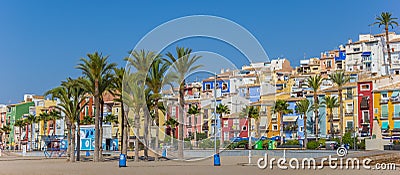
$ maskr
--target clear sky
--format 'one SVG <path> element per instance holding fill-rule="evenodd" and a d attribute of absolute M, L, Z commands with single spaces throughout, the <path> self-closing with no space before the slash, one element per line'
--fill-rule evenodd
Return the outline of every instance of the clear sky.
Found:
<path fill-rule="evenodd" d="M 374 22 L 374 17 L 384 11 L 392 12 L 394 16 L 400 17 L 400 1 L 356 0 L 347 0 L 261 1 L 194 1 L 170 1 L 148 2 L 87 0 L 40 0 L 30 1 L 0 1 L 0 103 L 14 103 L 22 100 L 24 93 L 42 94 L 46 91 L 59 85 L 61 81 L 68 77 L 76 77 L 80 75 L 80 71 L 74 69 L 80 58 L 95 51 L 99 51 L 106 55 L 110 55 L 110 60 L 124 66 L 123 59 L 127 54 L 144 35 L 155 27 L 170 20 L 180 17 L 199 14 L 220 16 L 231 20 L 241 25 L 247 29 L 258 39 L 270 58 L 287 57 L 294 66 L 299 64 L 299 59 L 305 57 L 319 56 L 321 51 L 335 49 L 340 44 L 344 44 L 350 37 L 355 41 L 360 33 L 375 33 L 383 31 L 376 26 L 372 27 L 367 26 Z M 170 50 L 177 45 L 191 47 L 194 51 L 201 50 L 206 50 L 220 53 L 228 57 L 241 57 L 240 53 L 228 45 L 217 41 L 192 38 L 175 43 L 165 50 Z M 394 31 L 400 33 L 398 26 Z"/>

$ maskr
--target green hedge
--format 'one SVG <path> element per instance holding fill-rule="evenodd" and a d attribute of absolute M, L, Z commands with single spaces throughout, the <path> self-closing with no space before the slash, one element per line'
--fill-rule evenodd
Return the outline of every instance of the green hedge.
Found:
<path fill-rule="evenodd" d="M 313 149 L 314 150 L 318 148 L 319 144 L 319 142 L 315 141 L 309 141 L 307 144 L 307 149 Z"/>

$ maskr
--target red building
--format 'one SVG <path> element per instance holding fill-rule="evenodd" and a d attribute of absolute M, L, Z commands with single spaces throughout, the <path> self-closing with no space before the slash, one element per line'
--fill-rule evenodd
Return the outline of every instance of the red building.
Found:
<path fill-rule="evenodd" d="M 248 123 L 246 118 L 241 118 L 238 116 L 234 114 L 233 115 L 226 117 L 222 118 L 222 138 L 224 141 L 228 141 L 232 138 L 236 137 L 240 137 L 244 138 L 248 137 Z"/>
<path fill-rule="evenodd" d="M 370 136 L 372 131 L 373 121 L 373 96 L 372 92 L 373 88 L 373 84 L 372 81 L 361 81 L 357 83 L 358 95 L 358 123 L 359 123 L 358 127 L 361 134 L 361 136 Z"/>

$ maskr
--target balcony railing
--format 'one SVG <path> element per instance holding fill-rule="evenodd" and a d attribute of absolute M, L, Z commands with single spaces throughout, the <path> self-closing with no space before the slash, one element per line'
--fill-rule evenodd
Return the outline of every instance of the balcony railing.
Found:
<path fill-rule="evenodd" d="M 346 99 L 348 99 L 348 100 L 353 98 L 353 94 L 351 93 L 346 93 Z"/>
<path fill-rule="evenodd" d="M 387 120 L 388 119 L 388 115 L 381 115 L 380 119 L 383 120 Z"/>
<path fill-rule="evenodd" d="M 345 114 L 345 116 L 353 116 L 354 113 L 349 111 L 346 111 Z"/>
<path fill-rule="evenodd" d="M 394 97 L 390 98 L 390 99 L 392 103 L 395 103 L 400 102 L 400 96 L 395 97 L 393 98 Z"/>
<path fill-rule="evenodd" d="M 382 98 L 380 101 L 381 105 L 383 102 L 385 104 L 389 102 L 389 98 Z"/>

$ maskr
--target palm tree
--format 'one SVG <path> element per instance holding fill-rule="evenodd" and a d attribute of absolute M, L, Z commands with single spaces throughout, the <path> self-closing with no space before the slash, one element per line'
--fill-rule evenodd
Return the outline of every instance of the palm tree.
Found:
<path fill-rule="evenodd" d="M 100 102 L 102 95 L 108 88 L 110 86 L 113 79 L 112 70 L 116 67 L 116 63 L 108 63 L 108 56 L 103 56 L 97 52 L 91 54 L 87 54 L 87 58 L 80 58 L 81 63 L 78 64 L 76 68 L 81 70 L 86 79 L 82 79 L 80 83 L 81 83 L 86 91 L 90 93 L 94 96 L 95 114 L 95 146 L 94 157 L 93 161 L 98 162 L 100 158 L 101 154 L 102 144 L 100 144 L 101 140 L 100 141 L 101 136 L 100 125 L 101 120 L 100 117 Z"/>
<path fill-rule="evenodd" d="M 248 146 L 250 150 L 252 148 L 251 135 L 251 125 L 252 127 L 251 120 L 254 119 L 255 121 L 256 138 L 257 137 L 259 137 L 259 121 L 260 117 L 259 112 L 259 108 L 258 108 L 254 106 L 245 106 L 247 107 L 243 108 L 241 114 L 247 118 L 248 123 L 248 127 L 247 127 L 249 132 L 248 136 L 249 140 L 249 142 Z"/>
<path fill-rule="evenodd" d="M 139 160 L 139 140 L 140 118 L 140 114 L 141 110 L 145 108 L 146 103 L 145 94 L 143 93 L 145 90 L 144 86 L 144 82 L 142 78 L 145 75 L 138 72 L 134 73 L 132 73 L 126 74 L 124 80 L 125 78 L 128 85 L 124 86 L 124 90 L 122 93 L 124 104 L 128 105 L 127 106 L 126 110 L 127 112 L 131 110 L 133 111 L 134 117 L 135 137 L 136 135 L 135 144 L 135 161 L 138 162 Z M 128 125 L 130 125 L 129 122 L 130 117 L 129 119 L 128 117 Z"/>
<path fill-rule="evenodd" d="M 283 140 L 283 130 L 284 126 L 283 121 L 283 115 L 286 114 L 293 113 L 293 110 L 289 109 L 288 110 L 289 104 L 284 100 L 277 100 L 274 105 L 272 110 L 274 113 L 278 113 L 279 114 L 281 129 L 280 128 L 281 133 L 281 137 Z"/>
<path fill-rule="evenodd" d="M 307 138 L 307 112 L 308 112 L 310 108 L 310 104 L 309 100 L 305 99 L 296 102 L 296 108 L 297 112 L 303 115 L 303 119 L 304 123 L 303 122 L 304 134 L 304 141 L 303 146 L 306 147 L 308 141 Z"/>
<path fill-rule="evenodd" d="M 94 123 L 94 117 L 89 116 L 85 116 L 84 115 L 83 120 L 80 121 L 80 124 L 86 125 L 90 125 Z"/>
<path fill-rule="evenodd" d="M 339 130 L 340 140 L 342 143 L 343 131 L 343 98 L 342 89 L 344 85 L 350 81 L 350 76 L 346 75 L 343 71 L 338 71 L 334 73 L 329 75 L 329 77 L 333 82 L 333 83 L 337 85 L 338 89 L 339 107 Z"/>
<path fill-rule="evenodd" d="M 0 128 L 5 134 L 5 138 L 8 138 L 7 142 L 9 142 L 9 138 L 8 134 L 10 133 L 12 129 L 11 129 L 10 125 L 3 125 L 2 128 Z"/>
<path fill-rule="evenodd" d="M 313 103 L 314 107 L 315 123 L 315 130 L 316 140 L 318 140 L 318 105 L 319 105 L 317 92 L 320 87 L 321 86 L 324 79 L 324 78 L 320 77 L 322 76 L 318 74 L 317 75 L 310 77 L 306 80 L 306 85 L 310 88 L 312 89 L 313 93 Z"/>
<path fill-rule="evenodd" d="M 324 104 L 328 110 L 329 111 L 329 115 L 330 127 L 331 137 L 334 138 L 335 130 L 334 132 L 333 117 L 333 108 L 339 107 L 339 104 L 336 97 L 334 96 L 330 97 L 332 96 L 326 96 L 322 102 L 322 104 Z"/>
<path fill-rule="evenodd" d="M 141 51 L 131 51 L 130 53 L 130 57 L 125 58 L 129 65 L 136 69 L 136 73 L 133 73 L 139 76 L 136 78 L 135 82 L 137 82 L 137 84 L 123 89 L 128 89 L 134 93 L 140 89 L 142 94 L 143 93 L 145 88 L 144 87 L 147 83 L 149 70 L 154 60 L 159 60 L 161 57 L 161 55 L 151 51 L 139 50 Z M 139 104 L 134 104 L 133 107 L 136 111 L 140 111 L 140 109 L 143 109 L 146 116 L 145 117 L 145 127 L 144 131 L 145 137 L 145 142 L 147 142 L 147 136 L 149 128 L 149 112 L 145 107 L 146 103 L 143 102 L 146 101 L 146 95 L 145 98 L 137 98 L 132 101 L 132 102 L 137 103 Z M 140 118 L 138 112 L 137 114 L 137 118 L 135 118 L 135 120 L 139 120 Z M 139 126 L 139 121 L 134 121 L 137 123 L 136 130 Z M 128 70 L 128 73 L 132 74 L 131 70 Z M 147 155 L 147 147 L 145 148 L 145 152 Z M 136 132 L 137 136 L 140 132 Z M 143 100 L 140 102 L 136 100 L 138 100 Z M 159 76 L 163 76 L 161 75 L 156 75 Z M 129 89 L 132 88 L 134 89 Z M 135 151 L 137 150 L 136 148 Z"/>
<path fill-rule="evenodd" d="M 57 133 L 56 132 L 56 120 L 62 119 L 61 113 L 59 111 L 55 110 L 51 110 L 49 113 L 49 120 L 53 122 L 53 134 Z"/>
<path fill-rule="evenodd" d="M 46 122 L 50 121 L 50 117 L 49 113 L 45 112 L 41 112 L 43 113 L 40 113 L 38 119 L 39 121 L 43 121 L 43 125 L 41 127 L 44 135 L 48 135 L 47 130 L 47 125 L 48 123 Z"/>
<path fill-rule="evenodd" d="M 17 120 L 16 120 L 14 124 L 14 127 L 18 127 L 19 129 L 19 142 L 18 146 L 19 144 L 19 150 L 21 147 L 22 133 L 22 127 L 26 125 L 24 121 L 21 119 Z"/>
<path fill-rule="evenodd" d="M 175 133 L 176 126 L 179 124 L 175 119 L 171 118 L 169 118 L 166 122 L 165 120 L 164 126 L 169 126 L 171 129 L 171 146 L 173 146 L 173 141 Z"/>
<path fill-rule="evenodd" d="M 157 124 L 159 119 L 159 114 L 158 103 L 161 97 L 160 93 L 162 86 L 166 83 L 167 79 L 165 75 L 169 67 L 168 64 L 164 64 L 162 58 L 161 60 L 158 56 L 153 62 L 147 75 L 146 82 L 147 87 L 152 91 L 152 99 L 153 103 L 152 104 L 154 116 L 155 123 Z M 156 154 L 158 154 L 159 146 L 159 130 L 156 131 L 156 135 L 155 143 L 156 149 L 155 147 Z M 155 157 L 156 161 L 158 160 L 158 156 Z"/>
<path fill-rule="evenodd" d="M 34 122 L 35 124 L 38 120 L 36 116 L 37 115 L 33 115 L 32 114 L 28 115 L 26 119 L 25 119 L 28 124 L 30 124 L 31 132 L 30 148 L 32 150 L 33 150 L 33 146 L 34 134 Z"/>
<path fill-rule="evenodd" d="M 118 117 L 114 115 L 110 114 L 109 114 L 105 116 L 104 122 L 107 123 L 114 124 L 118 124 L 119 122 L 118 121 Z"/>
<path fill-rule="evenodd" d="M 118 97 L 114 99 L 115 102 L 119 102 L 121 105 L 121 153 L 126 155 L 127 153 L 128 138 L 127 135 L 129 135 L 127 131 L 128 120 L 125 118 L 124 105 L 122 94 L 123 88 L 123 80 L 125 73 L 125 68 L 121 67 L 122 68 L 114 68 L 114 77 L 111 90 L 109 92 L 116 97 Z"/>
<path fill-rule="evenodd" d="M 45 96 L 51 95 L 53 99 L 57 98 L 60 102 L 57 108 L 65 114 L 68 124 L 68 138 L 72 139 L 67 141 L 71 144 L 71 148 L 69 148 L 70 161 L 73 162 L 75 161 L 75 143 L 76 127 L 76 123 L 79 117 L 81 112 L 87 104 L 85 100 L 84 96 L 86 92 L 80 85 L 80 80 L 75 80 L 68 78 L 67 80 L 62 82 L 60 86 L 50 90 L 45 93 Z M 79 152 L 79 147 L 77 151 Z"/>
<path fill-rule="evenodd" d="M 388 30 L 390 25 L 393 30 L 395 24 L 396 26 L 400 25 L 395 20 L 399 19 L 397 18 L 393 18 L 391 13 L 387 12 L 382 12 L 381 15 L 375 18 L 375 19 L 377 21 L 370 25 L 374 25 L 378 24 L 378 27 L 385 26 L 386 46 L 387 44 L 388 60 L 390 69 L 392 68 L 391 55 L 390 47 L 389 42 L 389 34 Z M 389 71 L 387 67 L 386 65 L 386 72 L 389 76 Z"/>
<path fill-rule="evenodd" d="M 195 147 L 197 144 L 197 116 L 200 112 L 200 110 L 198 106 L 197 105 L 193 105 L 193 107 L 192 105 L 190 109 L 189 107 L 188 113 L 189 115 L 193 115 L 194 117 L 194 126 L 195 128 L 194 135 Z"/>
<path fill-rule="evenodd" d="M 220 124 L 221 129 L 220 138 L 220 146 L 224 145 L 223 144 L 222 134 L 223 120 L 223 114 L 230 114 L 230 110 L 227 105 L 224 105 L 220 103 L 221 104 L 217 105 L 216 109 L 216 113 L 219 114 L 221 123 Z M 216 121 L 215 122 L 216 124 Z"/>
<path fill-rule="evenodd" d="M 195 65 L 195 63 L 202 57 L 197 55 L 191 56 L 192 49 L 180 47 L 176 47 L 176 56 L 175 56 L 170 52 L 169 52 L 165 55 L 171 60 L 166 60 L 168 65 L 173 68 L 175 76 L 174 76 L 176 81 L 179 85 L 179 104 L 180 108 L 179 113 L 179 128 L 178 126 L 179 132 L 179 136 L 178 138 L 180 142 L 178 144 L 178 156 L 179 158 L 183 158 L 183 122 L 184 113 L 183 111 L 185 103 L 184 96 L 185 77 L 190 73 L 197 69 L 201 67 L 203 65 Z"/>

